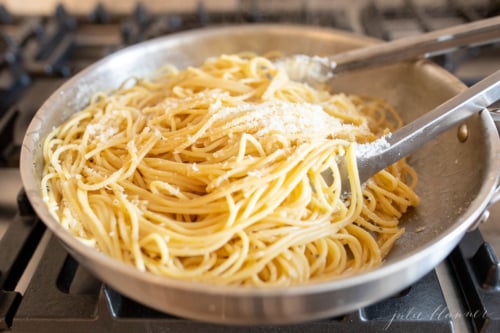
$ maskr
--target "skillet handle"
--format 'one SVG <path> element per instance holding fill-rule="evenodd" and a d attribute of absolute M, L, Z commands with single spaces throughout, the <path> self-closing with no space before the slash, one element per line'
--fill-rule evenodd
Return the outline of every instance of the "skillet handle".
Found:
<path fill-rule="evenodd" d="M 467 231 L 470 232 L 475 230 L 483 223 L 489 220 L 490 215 L 490 211 L 489 208 L 496 203 L 500 201 L 500 184 L 497 184 L 497 188 L 496 188 L 491 200 L 488 204 L 487 208 L 483 211 L 478 219 L 471 225 L 469 227 Z"/>
<path fill-rule="evenodd" d="M 489 205 L 491 206 L 493 204 L 500 201 L 500 184 L 498 184 L 494 194 L 491 201 Z"/>
<path fill-rule="evenodd" d="M 487 221 L 490 217 L 490 213 L 489 208 L 500 201 L 500 174 L 497 180 L 497 186 L 490 199 L 486 208 L 482 213 L 480 217 L 469 227 L 468 231 L 473 231 L 477 229 L 482 223 Z M 498 101 L 486 108 L 490 113 L 496 126 L 499 137 L 500 135 L 500 103 Z"/>
<path fill-rule="evenodd" d="M 500 184 L 497 184 L 497 187 L 487 207 L 482 213 L 480 217 L 469 227 L 468 231 L 473 231 L 477 229 L 482 223 L 487 221 L 488 220 L 490 216 L 490 212 L 489 207 L 500 201 Z"/>
<path fill-rule="evenodd" d="M 494 121 L 497 128 L 497 130 L 500 136 L 500 102 L 498 101 L 489 106 L 488 108 L 488 112 L 489 111 Z M 497 183 L 497 187 L 491 201 L 489 205 L 491 206 L 493 204 L 500 201 L 500 183 L 498 185 Z"/>
<path fill-rule="evenodd" d="M 500 102 L 497 101 L 487 108 L 496 124 L 500 135 Z"/>
<path fill-rule="evenodd" d="M 481 224 L 489 219 L 490 213 L 488 208 L 495 204 L 495 203 L 500 202 L 500 177 L 495 190 L 486 209 L 483 212 L 476 222 L 469 227 L 468 231 L 472 231 L 477 229 Z M 494 121 L 497 128 L 498 133 L 500 136 L 500 102 L 497 101 L 487 108 L 491 115 Z"/>

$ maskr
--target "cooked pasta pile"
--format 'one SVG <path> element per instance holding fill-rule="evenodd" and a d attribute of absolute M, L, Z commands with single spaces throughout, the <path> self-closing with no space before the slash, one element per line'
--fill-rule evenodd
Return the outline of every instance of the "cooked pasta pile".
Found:
<path fill-rule="evenodd" d="M 79 240 L 139 269 L 172 278 L 216 284 L 263 286 L 285 286 L 345 276 L 377 267 L 404 231 L 398 222 L 408 207 L 417 205 L 419 200 L 413 189 L 418 178 L 404 159 L 380 172 L 363 185 L 359 183 L 354 153 L 357 143 L 370 142 L 402 125 L 395 111 L 381 99 L 330 92 L 290 80 L 285 71 L 275 66 L 270 59 L 252 54 L 237 54 L 207 59 L 201 66 L 181 70 L 166 66 L 154 78 L 129 81 L 111 94 L 95 94 L 87 107 L 53 130 L 44 142 L 45 167 L 41 187 L 44 199 L 55 218 Z M 348 196 L 342 191 L 337 161 L 339 155 L 347 155 L 351 192 Z M 325 179 L 327 173 L 333 174 L 333 182 Z"/>

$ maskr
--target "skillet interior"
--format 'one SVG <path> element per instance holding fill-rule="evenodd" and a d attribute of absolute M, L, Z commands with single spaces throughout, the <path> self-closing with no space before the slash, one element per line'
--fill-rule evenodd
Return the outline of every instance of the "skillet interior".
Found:
<path fill-rule="evenodd" d="M 131 76 L 148 76 L 163 64 L 172 63 L 180 67 L 199 63 L 209 56 L 244 51 L 264 52 L 277 50 L 290 54 L 326 55 L 374 43 L 374 40 L 342 32 L 313 27 L 274 25 L 247 26 L 214 28 L 184 33 L 143 43 L 120 52 L 97 63 L 76 76 L 54 93 L 38 112 L 28 130 L 21 154 L 21 172 L 26 192 L 36 211 L 74 257 L 100 279 L 126 295 L 159 310 L 186 317 L 220 323 L 290 323 L 337 315 L 376 301 L 406 287 L 429 271 L 447 255 L 485 207 L 495 185 L 498 166 L 498 137 L 490 116 L 484 113 L 467 121 L 470 133 L 469 139 L 464 143 L 458 142 L 455 129 L 449 131 L 411 156 L 410 162 L 416 169 L 419 176 L 418 192 L 422 199 L 421 206 L 406 215 L 403 220 L 407 232 L 390 254 L 383 266 L 371 272 L 344 279 L 312 285 L 289 288 L 249 289 L 226 287 L 209 287 L 192 283 L 167 279 L 139 272 L 84 246 L 63 230 L 50 215 L 41 199 L 39 188 L 42 166 L 41 142 L 49 131 L 85 105 L 92 93 L 114 88 Z M 418 61 L 359 71 L 337 77 L 331 83 L 332 90 L 381 96 L 397 107 L 404 120 L 408 122 L 460 91 L 464 86 L 450 74 L 428 62 Z"/>

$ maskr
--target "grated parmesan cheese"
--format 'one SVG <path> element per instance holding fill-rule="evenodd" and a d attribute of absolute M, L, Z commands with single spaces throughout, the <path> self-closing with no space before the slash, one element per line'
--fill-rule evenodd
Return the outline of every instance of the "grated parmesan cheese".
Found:
<path fill-rule="evenodd" d="M 324 82 L 333 77 L 332 69 L 336 68 L 336 64 L 326 57 L 314 56 L 300 54 L 295 56 L 278 60 L 275 64 L 277 68 L 284 70 L 291 79 L 295 81 L 309 81 Z"/>
<path fill-rule="evenodd" d="M 333 135 L 339 131 L 349 130 L 352 125 L 345 125 L 339 120 L 327 114 L 321 105 L 308 103 L 295 103 L 277 100 L 263 102 L 259 104 L 246 103 L 235 107 L 221 107 L 214 116 L 215 120 L 224 123 L 223 127 L 228 128 L 234 128 L 241 125 L 253 132 L 256 136 L 261 137 L 271 134 L 280 134 L 288 136 L 295 136 L 312 137 L 329 135 Z"/>
<path fill-rule="evenodd" d="M 390 147 L 390 143 L 386 140 L 392 135 L 388 133 L 388 135 L 381 137 L 374 141 L 369 143 L 358 145 L 357 145 L 356 149 L 356 153 L 358 157 L 365 158 L 369 158 L 373 156 L 377 155 L 384 151 L 386 149 Z"/>

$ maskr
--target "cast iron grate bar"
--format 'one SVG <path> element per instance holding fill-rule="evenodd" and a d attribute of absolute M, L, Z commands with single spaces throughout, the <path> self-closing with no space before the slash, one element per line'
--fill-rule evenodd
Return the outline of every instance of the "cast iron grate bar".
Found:
<path fill-rule="evenodd" d="M 23 51 L 24 66 L 30 74 L 39 76 L 50 75 L 68 77 L 71 73 L 65 61 L 72 46 L 73 34 L 78 25 L 76 19 L 67 13 L 63 6 L 59 5 L 56 9 L 54 15 L 41 25 L 35 32 L 34 36 L 26 41 Z"/>
<path fill-rule="evenodd" d="M 100 2 L 99 2 L 94 9 L 88 16 L 90 21 L 94 23 L 101 24 L 105 24 L 110 22 L 110 15 L 105 6 Z"/>
<path fill-rule="evenodd" d="M 17 308 L 21 300 L 21 295 L 15 289 L 44 232 L 45 227 L 31 210 L 30 205 L 26 206 L 27 199 L 23 191 L 18 195 L 18 204 L 20 211 L 13 219 L 0 241 L 0 276 L 0 330 L 8 329 L 11 324 Z"/>
<path fill-rule="evenodd" d="M 12 16 L 3 4 L 1 4 L 0 7 L 0 24 L 9 24 L 13 22 L 13 18 Z"/>
<path fill-rule="evenodd" d="M 496 255 L 493 249 L 482 237 L 478 229 L 474 231 L 467 233 L 459 245 L 450 255 L 450 263 L 464 298 L 464 302 L 467 306 L 467 311 L 463 314 L 467 319 L 471 321 L 476 332 L 487 333 L 493 333 L 500 332 L 500 314 L 498 310 L 500 307 L 500 287 L 499 272 L 500 264 Z"/>
<path fill-rule="evenodd" d="M 9 329 L 12 323 L 12 319 L 19 304 L 22 296 L 18 292 L 2 290 L 0 288 L 0 331 Z"/>
<path fill-rule="evenodd" d="M 20 53 L 19 44 L 16 39 L 4 32 L 0 32 L 0 115 L 18 98 L 26 86 L 30 83 L 30 79 L 23 67 Z"/>
<path fill-rule="evenodd" d="M 0 167 L 14 167 L 13 162 L 11 158 L 12 154 L 12 145 L 14 134 L 14 125 L 18 118 L 19 114 L 15 109 L 9 109 L 3 116 L 0 120 L 0 141 L 2 144 L 0 147 Z"/>
<path fill-rule="evenodd" d="M 19 215 L 16 215 L 12 223 L 10 223 L 4 235 L 0 241 L 0 246 L 3 250 L 0 254 L 0 270 L 3 274 L 0 277 L 0 286 L 6 290 L 14 290 L 19 279 L 23 273 L 41 238 L 44 232 L 45 228 L 44 224 L 35 216 L 31 215 L 26 205 L 27 199 L 24 192 L 21 192 L 18 197 L 18 206 L 20 209 Z"/>
<path fill-rule="evenodd" d="M 0 148 L 0 167 L 11 167 L 18 168 L 20 161 L 20 153 L 22 142 L 28 126 L 33 117 L 38 109 L 42 104 L 50 95 L 54 91 L 66 80 L 62 78 L 36 78 L 31 85 L 24 90 L 22 94 L 23 98 L 19 99 L 6 113 L 0 120 L 0 139 L 3 144 Z"/>
<path fill-rule="evenodd" d="M 473 21 L 481 19 L 483 16 L 479 14 L 479 13 L 476 8 L 474 8 L 471 4 L 467 4 L 464 2 L 459 1 L 455 0 L 448 0 L 449 3 L 451 8 L 456 11 L 468 21 Z"/>
<path fill-rule="evenodd" d="M 489 0 L 488 3 L 485 13 L 486 16 L 488 17 L 492 17 L 498 15 L 500 15 L 500 1 L 498 0 Z"/>
<path fill-rule="evenodd" d="M 424 32 L 428 32 L 434 30 L 430 21 L 431 19 L 429 16 L 422 7 L 417 5 L 414 0 L 405 0 L 404 2 L 411 12 L 410 16 L 414 16 L 418 24 L 421 28 L 423 33 Z"/>
<path fill-rule="evenodd" d="M 144 40 L 145 32 L 151 23 L 152 21 L 152 15 L 148 13 L 146 7 L 141 4 L 138 4 L 135 9 L 131 18 L 127 19 L 122 25 L 122 39 L 125 45 L 129 45 L 137 43 Z"/>
<path fill-rule="evenodd" d="M 369 35 L 376 38 L 384 40 L 389 40 L 389 35 L 387 31 L 383 25 L 383 15 L 379 8 L 372 2 L 362 10 L 360 14 L 361 16 L 361 23 L 362 21 L 364 31 Z"/>

